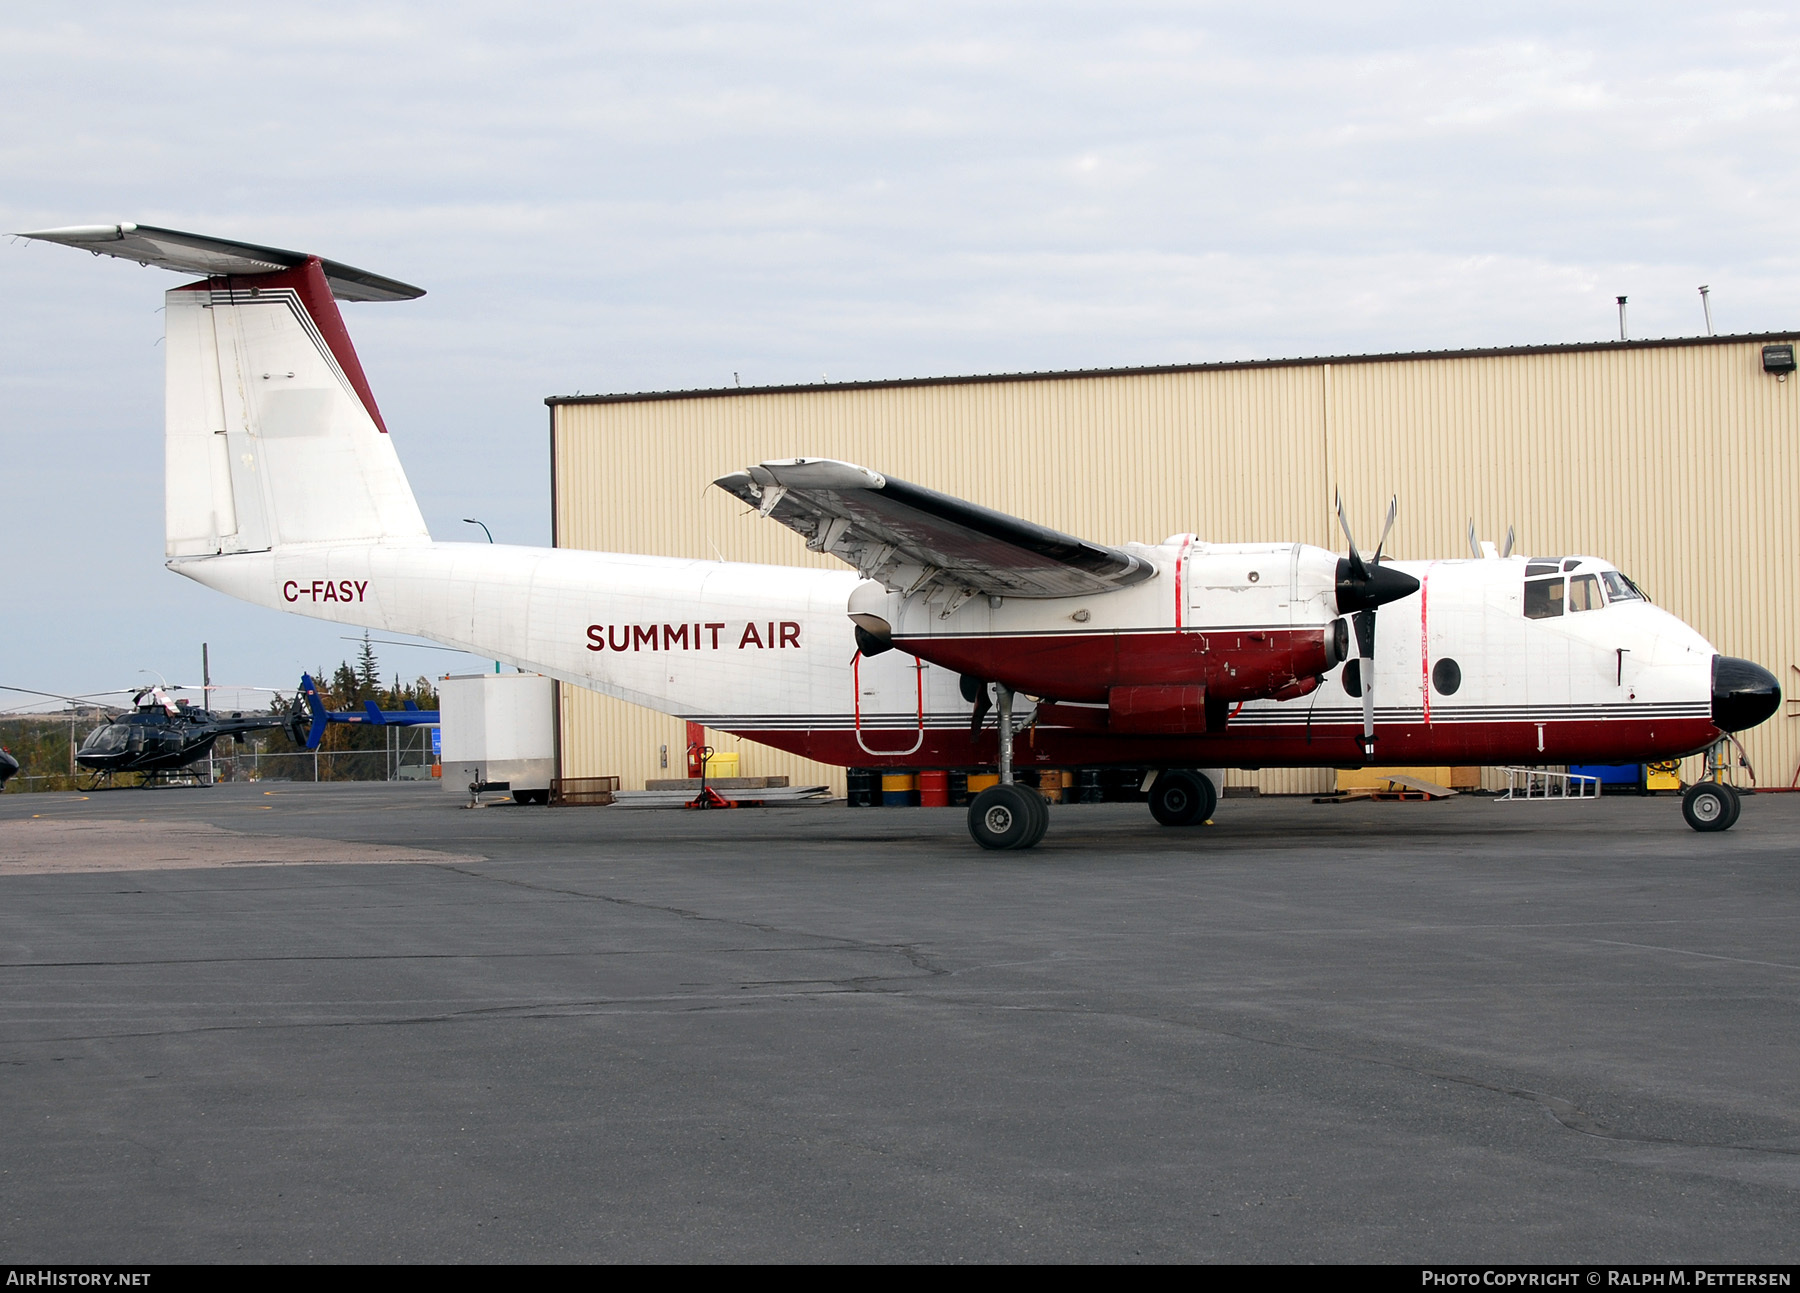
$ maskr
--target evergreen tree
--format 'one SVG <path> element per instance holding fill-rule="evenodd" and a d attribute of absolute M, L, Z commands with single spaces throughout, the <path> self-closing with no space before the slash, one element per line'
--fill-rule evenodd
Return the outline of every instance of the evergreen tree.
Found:
<path fill-rule="evenodd" d="M 359 660 L 357 670 L 359 693 L 358 700 L 373 699 L 379 701 L 381 694 L 381 683 L 377 661 L 368 632 L 366 629 L 359 650 Z"/>

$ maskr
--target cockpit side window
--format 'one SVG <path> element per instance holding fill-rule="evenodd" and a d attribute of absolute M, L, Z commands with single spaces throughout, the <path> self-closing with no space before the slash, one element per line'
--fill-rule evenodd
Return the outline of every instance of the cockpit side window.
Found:
<path fill-rule="evenodd" d="M 1598 580 L 1594 574 L 1580 574 L 1572 577 L 1569 582 L 1568 599 L 1570 612 L 1578 612 L 1601 609 L 1603 605 Z"/>
<path fill-rule="evenodd" d="M 1551 578 L 1529 579 L 1524 584 L 1524 612 L 1527 618 L 1540 619 L 1562 616 L 1565 606 L 1565 582 L 1559 575 Z"/>
<path fill-rule="evenodd" d="M 1609 601 L 1614 602 L 1629 600 L 1648 600 L 1631 580 L 1618 571 L 1601 571 L 1600 576 Z"/>

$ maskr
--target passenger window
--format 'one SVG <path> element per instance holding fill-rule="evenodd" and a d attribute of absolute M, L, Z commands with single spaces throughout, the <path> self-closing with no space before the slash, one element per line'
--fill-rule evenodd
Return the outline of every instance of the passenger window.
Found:
<path fill-rule="evenodd" d="M 1550 579 L 1528 580 L 1524 587 L 1524 612 L 1527 618 L 1537 619 L 1561 616 L 1564 611 L 1564 581 L 1559 577 Z"/>
<path fill-rule="evenodd" d="M 1594 574 L 1581 574 L 1573 577 L 1570 581 L 1568 596 L 1570 612 L 1578 612 L 1599 609 L 1603 606 L 1598 580 Z"/>

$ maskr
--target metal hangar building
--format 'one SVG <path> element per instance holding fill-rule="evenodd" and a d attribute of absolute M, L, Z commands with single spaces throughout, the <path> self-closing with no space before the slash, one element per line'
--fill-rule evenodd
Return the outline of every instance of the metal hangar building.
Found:
<path fill-rule="evenodd" d="M 1494 541 L 1516 526 L 1520 554 L 1602 556 L 1623 568 L 1654 600 L 1704 633 L 1721 652 L 1761 662 L 1792 692 L 1800 677 L 1795 556 L 1800 552 L 1800 379 L 1793 378 L 1793 335 L 1759 334 L 1123 369 L 549 398 L 554 542 L 559 547 L 842 569 L 785 528 L 756 516 L 709 482 L 761 460 L 807 456 L 843 459 L 1102 543 L 1151 542 L 1185 531 L 1212 542 L 1297 541 L 1343 550 L 1331 500 L 1340 490 L 1356 533 L 1372 542 L 1389 495 L 1401 498 L 1389 554 L 1416 559 L 1468 557 L 1467 525 Z M 560 776 L 621 775 L 627 788 L 683 773 L 684 723 L 571 685 L 558 687 L 557 747 Z M 1784 713 L 1742 735 L 1760 786 L 1789 786 L 1800 767 L 1800 732 Z M 744 775 L 783 775 L 844 789 L 844 771 L 709 731 L 715 749 L 739 751 Z M 1231 774 L 1269 794 L 1329 789 L 1330 770 L 1267 770 Z"/>

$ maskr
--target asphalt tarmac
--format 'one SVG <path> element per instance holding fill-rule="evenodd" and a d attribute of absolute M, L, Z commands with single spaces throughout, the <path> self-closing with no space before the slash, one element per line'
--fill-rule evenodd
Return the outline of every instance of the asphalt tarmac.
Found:
<path fill-rule="evenodd" d="M 0 1254 L 10 1263 L 244 1261 L 1293 1261 L 1731 1263 L 1800 1260 L 1800 796 L 1755 796 L 1728 834 L 1693 834 L 1670 798 L 1545 806 L 1491 801 L 1318 806 L 1304 800 L 1226 800 L 1212 828 L 1160 829 L 1140 806 L 1060 807 L 1039 850 L 983 855 L 955 810 L 798 808 L 708 812 L 460 806 L 434 786 L 276 786 L 0 797 Z"/>

